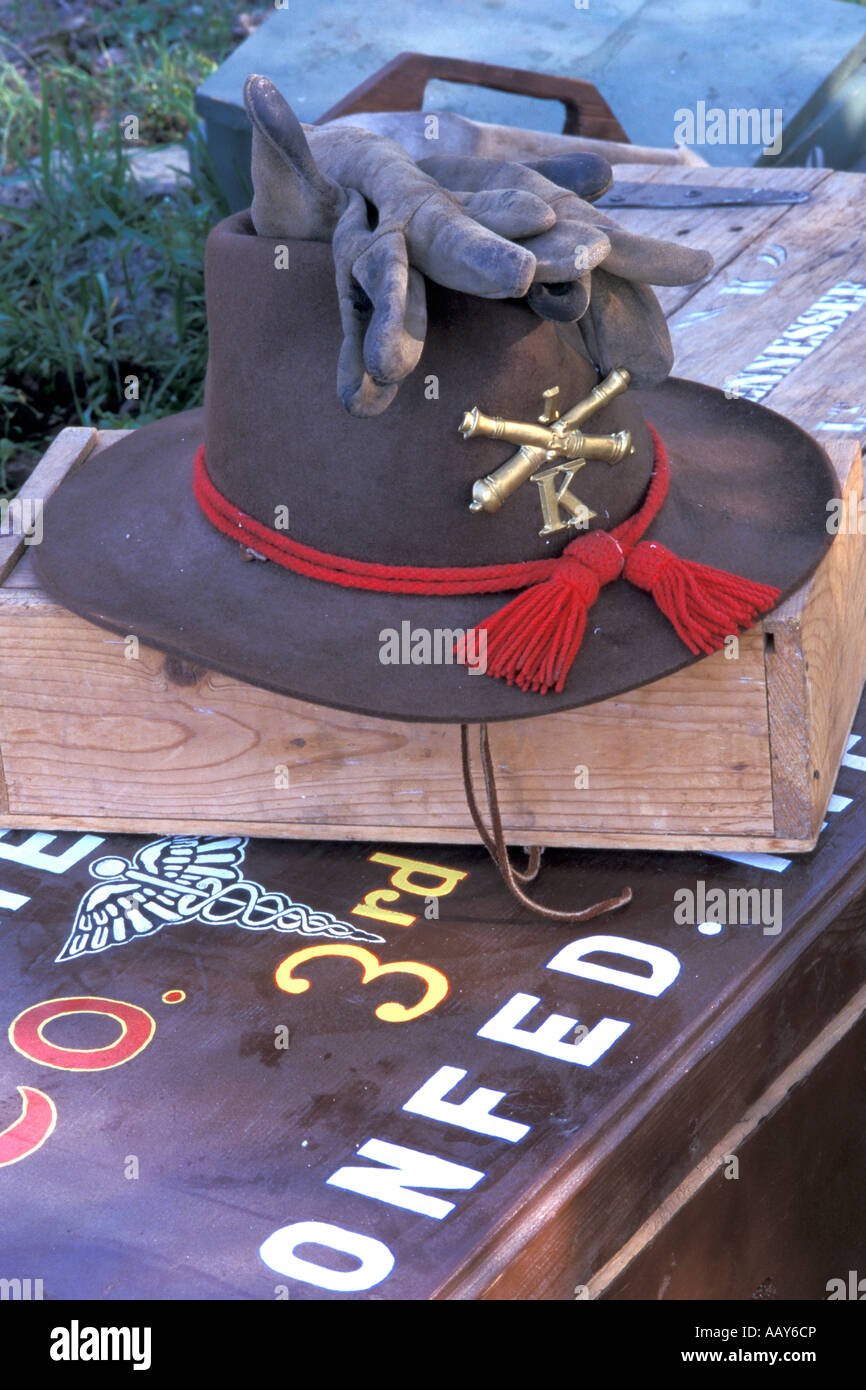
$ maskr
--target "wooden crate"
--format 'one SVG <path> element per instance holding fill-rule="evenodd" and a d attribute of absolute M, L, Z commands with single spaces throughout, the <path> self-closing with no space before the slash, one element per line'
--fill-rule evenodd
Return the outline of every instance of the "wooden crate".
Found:
<path fill-rule="evenodd" d="M 366 718 L 292 700 L 142 648 L 133 660 L 123 639 L 67 612 L 39 590 L 23 539 L 6 536 L 0 561 L 0 826 L 137 832 L 229 832 L 268 836 L 468 843 L 477 840 L 462 791 L 457 727 Z M 812 581 L 740 641 L 737 660 L 720 653 L 642 689 L 583 709 L 495 726 L 491 735 L 510 842 L 576 846 L 806 850 L 815 844 L 855 711 L 866 668 L 866 549 L 859 535 L 839 534 Z M 69 470 L 117 438 L 117 433 L 68 428 L 58 437 L 20 495 L 46 499 Z M 862 497 L 860 449 L 850 437 L 831 446 L 841 495 Z"/>

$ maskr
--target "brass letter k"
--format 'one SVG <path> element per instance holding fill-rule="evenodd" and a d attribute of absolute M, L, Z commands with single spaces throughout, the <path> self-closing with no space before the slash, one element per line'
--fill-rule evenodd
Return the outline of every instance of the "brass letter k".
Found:
<path fill-rule="evenodd" d="M 575 460 L 566 466 L 560 465 L 532 476 L 532 481 L 538 485 L 544 525 L 538 535 L 545 536 L 569 527 L 584 529 L 588 526 L 589 520 L 597 514 L 587 508 L 585 504 L 568 490 L 576 472 L 585 465 L 586 460 Z M 559 472 L 565 476 L 563 482 L 557 488 L 556 479 Z M 565 521 L 560 514 L 560 508 L 570 515 Z"/>

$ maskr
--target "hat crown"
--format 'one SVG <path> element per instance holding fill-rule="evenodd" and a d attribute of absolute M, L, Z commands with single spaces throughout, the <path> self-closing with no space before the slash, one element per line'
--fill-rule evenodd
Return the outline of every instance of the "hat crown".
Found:
<path fill-rule="evenodd" d="M 599 384 L 594 367 L 560 339 L 553 324 L 538 318 L 521 300 L 487 300 L 427 284 L 428 329 L 421 361 L 383 414 L 369 419 L 349 416 L 336 395 L 334 374 L 343 337 L 330 244 L 258 237 L 246 212 L 219 223 L 207 240 L 206 277 L 210 348 L 205 401 L 207 469 L 218 490 L 235 506 L 266 525 L 286 529 L 293 539 L 325 552 L 394 565 L 465 566 L 514 562 L 557 554 L 574 535 L 572 526 L 542 537 L 541 488 L 525 481 L 496 513 L 470 511 L 473 482 L 496 470 L 517 451 L 517 443 L 479 436 L 466 439 L 458 430 L 465 413 L 476 407 L 487 415 L 537 425 L 546 389 L 558 387 L 557 405 L 562 415 Z M 569 490 L 594 514 L 589 526 L 614 526 L 637 509 L 652 470 L 652 447 L 639 405 L 626 394 L 597 411 L 581 428 L 591 434 L 631 433 L 634 452 L 615 464 L 596 459 L 578 463 Z"/>

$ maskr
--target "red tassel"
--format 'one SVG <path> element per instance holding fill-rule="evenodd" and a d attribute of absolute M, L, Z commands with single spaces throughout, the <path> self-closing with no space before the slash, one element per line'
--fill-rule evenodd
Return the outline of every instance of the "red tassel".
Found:
<path fill-rule="evenodd" d="M 500 610 L 489 617 L 475 630 L 486 635 L 486 672 L 520 688 L 543 693 L 562 690 L 569 671 L 582 642 L 588 610 L 597 597 L 601 586 L 620 576 L 625 554 L 614 538 L 600 531 L 587 534 L 567 548 L 551 577 L 524 590 Z M 459 642 L 456 649 L 458 661 L 465 661 L 465 641 Z"/>
<path fill-rule="evenodd" d="M 642 542 L 629 553 L 623 575 L 628 581 L 651 594 L 659 609 L 670 621 L 681 639 L 693 654 L 709 654 L 722 646 L 726 637 L 751 626 L 761 614 L 772 608 L 780 598 L 780 590 L 696 562 L 683 560 L 658 542 Z"/>
<path fill-rule="evenodd" d="M 612 535 L 598 530 L 571 544 L 548 579 L 525 590 L 478 626 L 476 633 L 486 633 L 486 673 L 536 693 L 561 692 L 583 639 L 588 611 L 602 586 L 622 575 L 632 584 L 650 594 L 686 646 L 695 655 L 711 653 L 722 646 L 726 637 L 751 626 L 762 613 L 775 606 L 781 591 L 696 562 L 683 560 L 658 542 L 643 542 L 632 548 L 620 546 Z M 456 647 L 458 660 L 465 662 L 465 640 Z"/>
<path fill-rule="evenodd" d="M 486 634 L 486 672 L 526 690 L 561 692 L 583 639 L 588 611 L 602 586 L 622 577 L 651 595 L 692 654 L 711 653 L 722 646 L 726 637 L 747 627 L 779 601 L 780 590 L 694 562 L 682 560 L 660 543 L 639 541 L 662 507 L 668 488 L 669 468 L 663 443 L 650 425 L 655 451 L 654 472 L 640 509 L 610 532 L 592 531 L 569 543 L 544 580 L 524 590 L 474 630 Z M 466 662 L 466 640 L 456 646 L 458 661 Z"/>

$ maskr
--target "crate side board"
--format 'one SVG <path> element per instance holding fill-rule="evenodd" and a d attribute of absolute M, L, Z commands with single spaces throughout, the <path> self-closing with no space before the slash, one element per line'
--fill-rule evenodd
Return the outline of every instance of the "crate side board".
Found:
<path fill-rule="evenodd" d="M 131 660 L 125 640 L 68 613 L 31 589 L 0 590 L 0 642 L 7 654 L 0 677 L 0 745 L 5 755 L 9 824 L 47 823 L 57 818 L 127 829 L 131 822 L 149 830 L 155 822 L 180 827 L 244 825 L 260 835 L 369 837 L 380 833 L 472 843 L 477 839 L 463 796 L 457 727 L 368 719 L 288 699 L 214 673 L 181 673 L 160 653 L 143 645 Z M 509 836 L 516 842 L 578 844 L 591 834 L 622 845 L 626 836 L 668 845 L 669 834 L 773 835 L 762 640 L 755 632 L 744 639 L 734 682 L 721 655 L 615 701 L 533 721 L 531 739 L 523 722 L 495 726 L 491 735 Z"/>
<path fill-rule="evenodd" d="M 830 798 L 866 676 L 866 545 L 860 532 L 841 529 L 811 581 L 762 621 L 765 633 L 773 640 L 767 644 L 766 667 L 776 835 L 782 836 L 817 836 Z M 826 448 L 839 482 L 839 499 L 846 499 L 846 517 L 858 523 L 858 506 L 863 497 L 863 474 L 860 447 L 853 439 L 834 439 Z"/>

